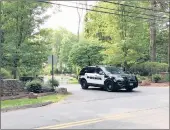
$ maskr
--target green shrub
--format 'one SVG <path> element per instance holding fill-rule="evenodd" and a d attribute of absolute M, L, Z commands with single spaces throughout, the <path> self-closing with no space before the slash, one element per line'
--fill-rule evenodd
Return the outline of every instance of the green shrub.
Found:
<path fill-rule="evenodd" d="M 130 71 L 134 73 L 136 73 L 143 76 L 146 76 L 159 73 L 162 72 L 167 72 L 168 70 L 168 64 L 164 63 L 154 62 L 144 62 L 146 63 L 136 64 L 130 67 Z"/>
<path fill-rule="evenodd" d="M 152 75 L 152 80 L 156 83 L 158 83 L 161 79 L 161 75 L 159 74 L 154 74 L 156 75 Z"/>
<path fill-rule="evenodd" d="M 53 85 L 56 87 L 60 86 L 59 85 L 59 81 L 55 79 L 53 79 Z M 48 83 L 48 85 L 52 86 L 52 79 L 49 79 L 47 83 Z"/>
<path fill-rule="evenodd" d="M 170 82 L 169 74 L 166 74 L 164 81 L 166 82 Z"/>
<path fill-rule="evenodd" d="M 50 73 L 52 69 L 50 65 L 49 65 L 45 67 L 44 67 L 41 72 L 41 74 L 46 75 L 50 75 Z"/>
<path fill-rule="evenodd" d="M 12 77 L 10 73 L 10 72 L 3 68 L 1 68 L 1 71 L 0 76 L 1 76 L 6 79 L 11 78 Z"/>
<path fill-rule="evenodd" d="M 169 73 L 165 73 L 167 74 L 162 75 L 162 80 L 160 81 L 165 82 L 169 82 L 170 81 L 169 77 Z"/>
<path fill-rule="evenodd" d="M 46 83 L 43 87 L 42 85 L 42 92 L 54 92 L 54 88 L 53 88 L 47 84 Z"/>
<path fill-rule="evenodd" d="M 33 80 L 26 83 L 26 87 L 29 92 L 39 93 L 42 92 L 42 87 L 43 85 L 41 81 L 37 79 L 35 80 Z"/>
<path fill-rule="evenodd" d="M 138 75 L 136 75 L 139 83 L 140 83 L 145 80 L 149 80 L 152 79 L 148 76 L 141 76 L 137 74 Z"/>

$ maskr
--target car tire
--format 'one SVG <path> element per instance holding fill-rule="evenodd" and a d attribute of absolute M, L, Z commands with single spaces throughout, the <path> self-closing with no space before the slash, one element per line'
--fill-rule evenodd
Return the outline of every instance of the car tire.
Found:
<path fill-rule="evenodd" d="M 84 79 L 82 80 L 81 81 L 81 85 L 82 89 L 88 89 L 88 85 L 86 80 Z"/>
<path fill-rule="evenodd" d="M 133 90 L 133 88 L 125 88 L 127 92 L 132 92 Z"/>
<path fill-rule="evenodd" d="M 105 86 L 105 90 L 109 92 L 117 91 L 116 90 L 114 84 L 110 81 L 106 83 Z"/>

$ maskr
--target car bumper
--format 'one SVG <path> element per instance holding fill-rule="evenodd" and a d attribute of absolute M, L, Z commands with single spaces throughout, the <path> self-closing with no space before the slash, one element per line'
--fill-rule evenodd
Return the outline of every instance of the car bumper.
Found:
<path fill-rule="evenodd" d="M 138 81 L 118 81 L 117 80 L 116 85 L 118 89 L 125 88 L 134 88 L 138 87 Z"/>

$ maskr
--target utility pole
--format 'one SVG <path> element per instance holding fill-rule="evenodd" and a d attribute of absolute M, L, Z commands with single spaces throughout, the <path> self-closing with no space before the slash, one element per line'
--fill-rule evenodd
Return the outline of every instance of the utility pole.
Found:
<path fill-rule="evenodd" d="M 52 53 L 52 88 L 54 88 L 54 57 Z"/>
<path fill-rule="evenodd" d="M 2 35 L 2 31 L 1 27 L 2 27 L 1 15 L 2 11 L 1 12 L 2 8 L 2 0 L 0 0 L 0 72 L 1 74 L 2 62 L 2 38 L 3 40 Z"/>

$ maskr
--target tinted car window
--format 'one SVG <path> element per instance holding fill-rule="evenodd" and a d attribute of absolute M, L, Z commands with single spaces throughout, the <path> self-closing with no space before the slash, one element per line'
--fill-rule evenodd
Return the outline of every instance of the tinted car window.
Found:
<path fill-rule="evenodd" d="M 88 68 L 84 68 L 80 71 L 80 75 L 84 75 L 86 73 L 87 69 Z"/>
<path fill-rule="evenodd" d="M 88 67 L 87 72 L 88 73 L 95 73 L 95 67 Z"/>
<path fill-rule="evenodd" d="M 118 74 L 124 74 L 124 73 L 121 69 L 114 66 L 109 66 L 111 67 L 102 67 L 102 68 L 105 73 Z"/>
<path fill-rule="evenodd" d="M 103 72 L 101 68 L 96 68 L 96 73 L 98 73 L 102 71 Z"/>

